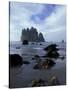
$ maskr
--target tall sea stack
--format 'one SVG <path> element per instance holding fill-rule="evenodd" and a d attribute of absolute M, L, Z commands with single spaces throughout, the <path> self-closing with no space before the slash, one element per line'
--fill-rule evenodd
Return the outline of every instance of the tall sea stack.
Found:
<path fill-rule="evenodd" d="M 38 33 L 36 28 L 32 27 L 29 29 L 30 28 L 24 29 L 22 29 L 21 39 L 22 43 L 25 39 L 26 40 L 30 42 L 45 42 L 44 38 L 42 33 Z"/>

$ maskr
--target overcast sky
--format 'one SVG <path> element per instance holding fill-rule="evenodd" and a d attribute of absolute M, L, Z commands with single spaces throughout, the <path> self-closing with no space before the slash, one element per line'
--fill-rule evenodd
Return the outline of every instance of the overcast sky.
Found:
<path fill-rule="evenodd" d="M 36 28 L 37 28 L 38 32 L 42 32 L 46 41 L 59 41 L 67 39 L 65 38 L 66 34 L 66 6 L 62 5 L 49 4 L 45 4 L 31 3 L 15 2 L 11 2 L 10 5 L 10 40 L 13 41 L 19 41 L 21 36 L 21 32 L 23 28 L 27 28 L 28 27 L 30 28 L 32 26 Z"/>

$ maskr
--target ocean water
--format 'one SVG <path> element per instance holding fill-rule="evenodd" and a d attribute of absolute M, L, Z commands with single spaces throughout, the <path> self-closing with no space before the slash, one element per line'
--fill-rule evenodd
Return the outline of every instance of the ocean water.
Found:
<path fill-rule="evenodd" d="M 11 42 L 10 45 L 10 52 L 8 53 L 13 54 L 18 54 L 22 57 L 24 61 L 28 61 L 31 63 L 27 65 L 25 64 L 23 65 L 19 68 L 20 67 L 10 68 L 10 86 L 13 88 L 26 87 L 30 87 L 31 85 L 32 80 L 36 79 L 40 79 L 40 78 L 44 80 L 49 80 L 49 78 L 51 78 L 53 76 L 57 76 L 61 84 L 61 85 L 65 85 L 66 84 L 66 43 L 57 42 L 56 44 L 57 44 L 59 49 L 61 49 L 57 52 L 59 52 L 60 56 L 65 56 L 65 59 L 63 60 L 60 59 L 60 58 L 56 60 L 55 59 L 56 65 L 51 68 L 52 69 L 46 70 L 34 70 L 33 67 L 35 65 L 35 61 L 31 59 L 33 58 L 31 57 L 34 57 L 34 55 L 44 56 L 46 53 L 43 49 L 44 48 L 51 44 L 53 42 L 47 42 L 43 43 L 41 42 L 42 45 L 39 44 L 41 43 L 38 43 L 32 44 L 30 41 L 29 45 L 22 45 L 22 43 L 20 42 Z M 42 59 L 44 59 L 43 57 Z"/>

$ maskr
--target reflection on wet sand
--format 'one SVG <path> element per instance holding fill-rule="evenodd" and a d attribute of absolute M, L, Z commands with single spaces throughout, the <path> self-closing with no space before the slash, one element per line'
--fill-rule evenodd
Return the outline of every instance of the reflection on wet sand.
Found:
<path fill-rule="evenodd" d="M 23 60 L 23 64 L 19 67 L 10 67 L 10 80 L 11 88 L 18 87 L 28 87 L 41 86 L 45 86 L 60 85 L 65 85 L 66 83 L 66 68 L 65 53 L 67 51 L 63 50 L 55 51 L 55 49 L 54 47 L 53 50 L 49 49 L 49 51 L 45 51 L 44 48 L 45 48 L 44 45 L 37 46 L 36 44 L 36 46 L 32 44 L 33 45 L 29 45 L 21 46 L 21 47 L 17 49 L 18 48 L 14 48 L 13 53 L 9 53 L 12 54 L 14 54 L 14 51 L 17 52 L 18 56 L 19 54 Z M 58 53 L 58 56 L 56 58 L 52 56 L 55 55 L 57 52 Z M 51 53 L 52 57 L 48 54 L 49 53 Z M 54 52 L 55 52 L 56 52 L 55 54 Z"/>

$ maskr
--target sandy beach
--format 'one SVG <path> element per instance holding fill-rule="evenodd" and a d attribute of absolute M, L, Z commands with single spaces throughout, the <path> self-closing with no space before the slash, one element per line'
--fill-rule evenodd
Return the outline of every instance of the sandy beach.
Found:
<path fill-rule="evenodd" d="M 45 69 L 37 70 L 33 69 L 33 68 L 36 63 L 36 61 L 31 59 L 33 58 L 32 57 L 36 54 L 40 55 L 41 56 L 45 54 L 45 51 L 44 53 L 43 49 L 45 45 L 45 44 L 41 46 L 37 45 L 32 46 L 34 48 L 31 48 L 31 46 L 23 46 L 19 49 L 18 48 L 18 53 L 16 48 L 15 50 L 16 45 L 12 47 L 10 47 L 15 49 L 13 51 L 13 52 L 12 51 L 12 49 L 11 49 L 11 53 L 13 53 L 15 52 L 14 51 L 15 51 L 22 56 L 25 61 L 29 61 L 31 63 L 27 65 L 28 64 L 24 64 L 20 67 L 16 67 L 10 68 L 10 82 L 11 88 L 15 88 L 26 87 L 31 87 L 32 85 L 32 81 L 35 80 L 41 79 L 45 81 L 46 83 L 54 76 L 56 76 L 58 79 L 60 83 L 60 85 L 66 85 L 66 58 L 63 60 L 62 61 L 59 57 L 56 61 L 55 59 L 56 64 L 51 68 L 49 69 Z M 65 43 L 64 45 L 61 44 L 60 43 L 59 46 L 60 48 L 60 45 L 63 46 L 61 48 L 63 48 L 64 46 L 64 49 L 59 50 L 60 55 L 62 55 L 62 56 L 66 54 L 65 48 Z M 19 44 L 18 46 L 20 46 Z M 42 59 L 44 59 L 43 57 Z"/>

